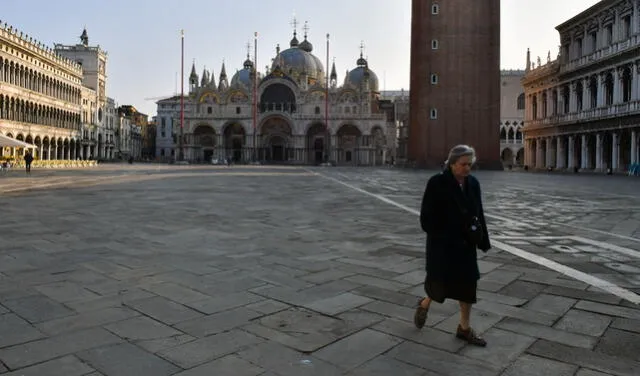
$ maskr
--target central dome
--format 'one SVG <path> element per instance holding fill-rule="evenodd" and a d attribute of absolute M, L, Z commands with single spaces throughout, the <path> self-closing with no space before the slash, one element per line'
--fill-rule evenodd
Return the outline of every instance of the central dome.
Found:
<path fill-rule="evenodd" d="M 297 80 L 302 74 L 306 74 L 308 78 L 314 79 L 323 84 L 325 77 L 324 68 L 321 60 L 310 52 L 312 49 L 311 45 L 306 39 L 299 44 L 295 35 L 291 42 L 289 48 L 279 53 L 274 60 L 271 69 L 273 70 L 279 67 L 282 72 Z"/>

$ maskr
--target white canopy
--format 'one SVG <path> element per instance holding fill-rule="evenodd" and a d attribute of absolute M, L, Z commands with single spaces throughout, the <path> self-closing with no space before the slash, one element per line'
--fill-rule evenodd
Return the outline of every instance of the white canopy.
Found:
<path fill-rule="evenodd" d="M 29 148 L 37 148 L 37 146 L 32 144 L 28 144 L 28 143 L 11 138 L 0 134 L 0 147 L 8 147 Z"/>

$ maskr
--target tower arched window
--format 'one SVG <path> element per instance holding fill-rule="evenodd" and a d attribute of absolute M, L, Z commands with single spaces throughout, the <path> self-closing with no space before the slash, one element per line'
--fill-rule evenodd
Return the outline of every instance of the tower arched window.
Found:
<path fill-rule="evenodd" d="M 438 15 L 439 13 L 439 4 L 437 3 L 433 3 L 431 7 L 431 11 L 432 15 Z"/>

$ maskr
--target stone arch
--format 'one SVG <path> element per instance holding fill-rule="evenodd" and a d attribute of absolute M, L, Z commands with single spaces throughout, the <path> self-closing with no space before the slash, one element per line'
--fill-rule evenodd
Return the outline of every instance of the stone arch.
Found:
<path fill-rule="evenodd" d="M 295 90 L 285 83 L 281 82 L 277 82 L 269 85 L 264 88 L 260 96 L 260 112 L 269 112 L 273 111 L 282 112 L 295 113 L 297 110 L 297 98 L 295 92 Z"/>
<path fill-rule="evenodd" d="M 213 157 L 216 144 L 216 133 L 214 128 L 208 124 L 197 124 L 195 127 L 190 137 L 189 143 L 195 148 L 195 156 L 196 161 L 210 162 Z"/>
<path fill-rule="evenodd" d="M 360 157 L 362 138 L 362 133 L 356 125 L 349 123 L 345 123 L 337 130 L 336 135 L 337 157 L 337 162 L 343 164 L 351 164 L 358 165 L 361 161 L 361 155 Z"/>
<path fill-rule="evenodd" d="M 271 116 L 262 121 L 260 128 L 260 133 L 261 159 L 267 161 L 279 163 L 287 161 L 293 157 L 292 123 L 287 118 L 279 116 Z"/>
<path fill-rule="evenodd" d="M 508 131 L 507 132 L 507 142 L 515 142 L 515 133 L 514 128 L 516 127 L 509 127 Z"/>
<path fill-rule="evenodd" d="M 507 136 L 506 131 L 504 127 L 503 126 L 500 130 L 500 138 L 501 142 L 507 142 Z"/>
<path fill-rule="evenodd" d="M 514 154 L 512 150 L 507 147 L 502 150 L 501 155 L 501 159 L 503 164 L 509 166 L 509 165 L 513 165 L 514 161 Z"/>
<path fill-rule="evenodd" d="M 516 164 L 519 165 L 523 165 L 524 163 L 524 151 L 525 153 L 524 147 L 520 147 L 517 152 L 516 155 Z"/>
<path fill-rule="evenodd" d="M 327 145 L 329 145 L 329 133 L 325 124 L 321 122 L 313 122 L 308 124 L 305 133 L 305 141 L 307 152 L 307 163 L 319 164 L 328 161 L 327 149 Z"/>
<path fill-rule="evenodd" d="M 225 157 L 230 158 L 237 163 L 245 159 L 246 159 L 245 153 L 246 145 L 246 130 L 242 123 L 233 121 L 225 124 L 222 129 L 223 139 L 223 143 L 225 151 Z"/>

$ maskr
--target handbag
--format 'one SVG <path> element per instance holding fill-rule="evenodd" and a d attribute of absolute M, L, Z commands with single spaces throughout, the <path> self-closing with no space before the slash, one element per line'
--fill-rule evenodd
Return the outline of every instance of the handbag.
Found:
<path fill-rule="evenodd" d="M 477 216 L 471 214 L 455 194 L 454 193 L 454 198 L 458 207 L 462 213 L 464 224 L 464 230 L 467 240 L 476 246 L 480 245 L 482 243 L 484 234 L 483 228 L 481 222 Z"/>

